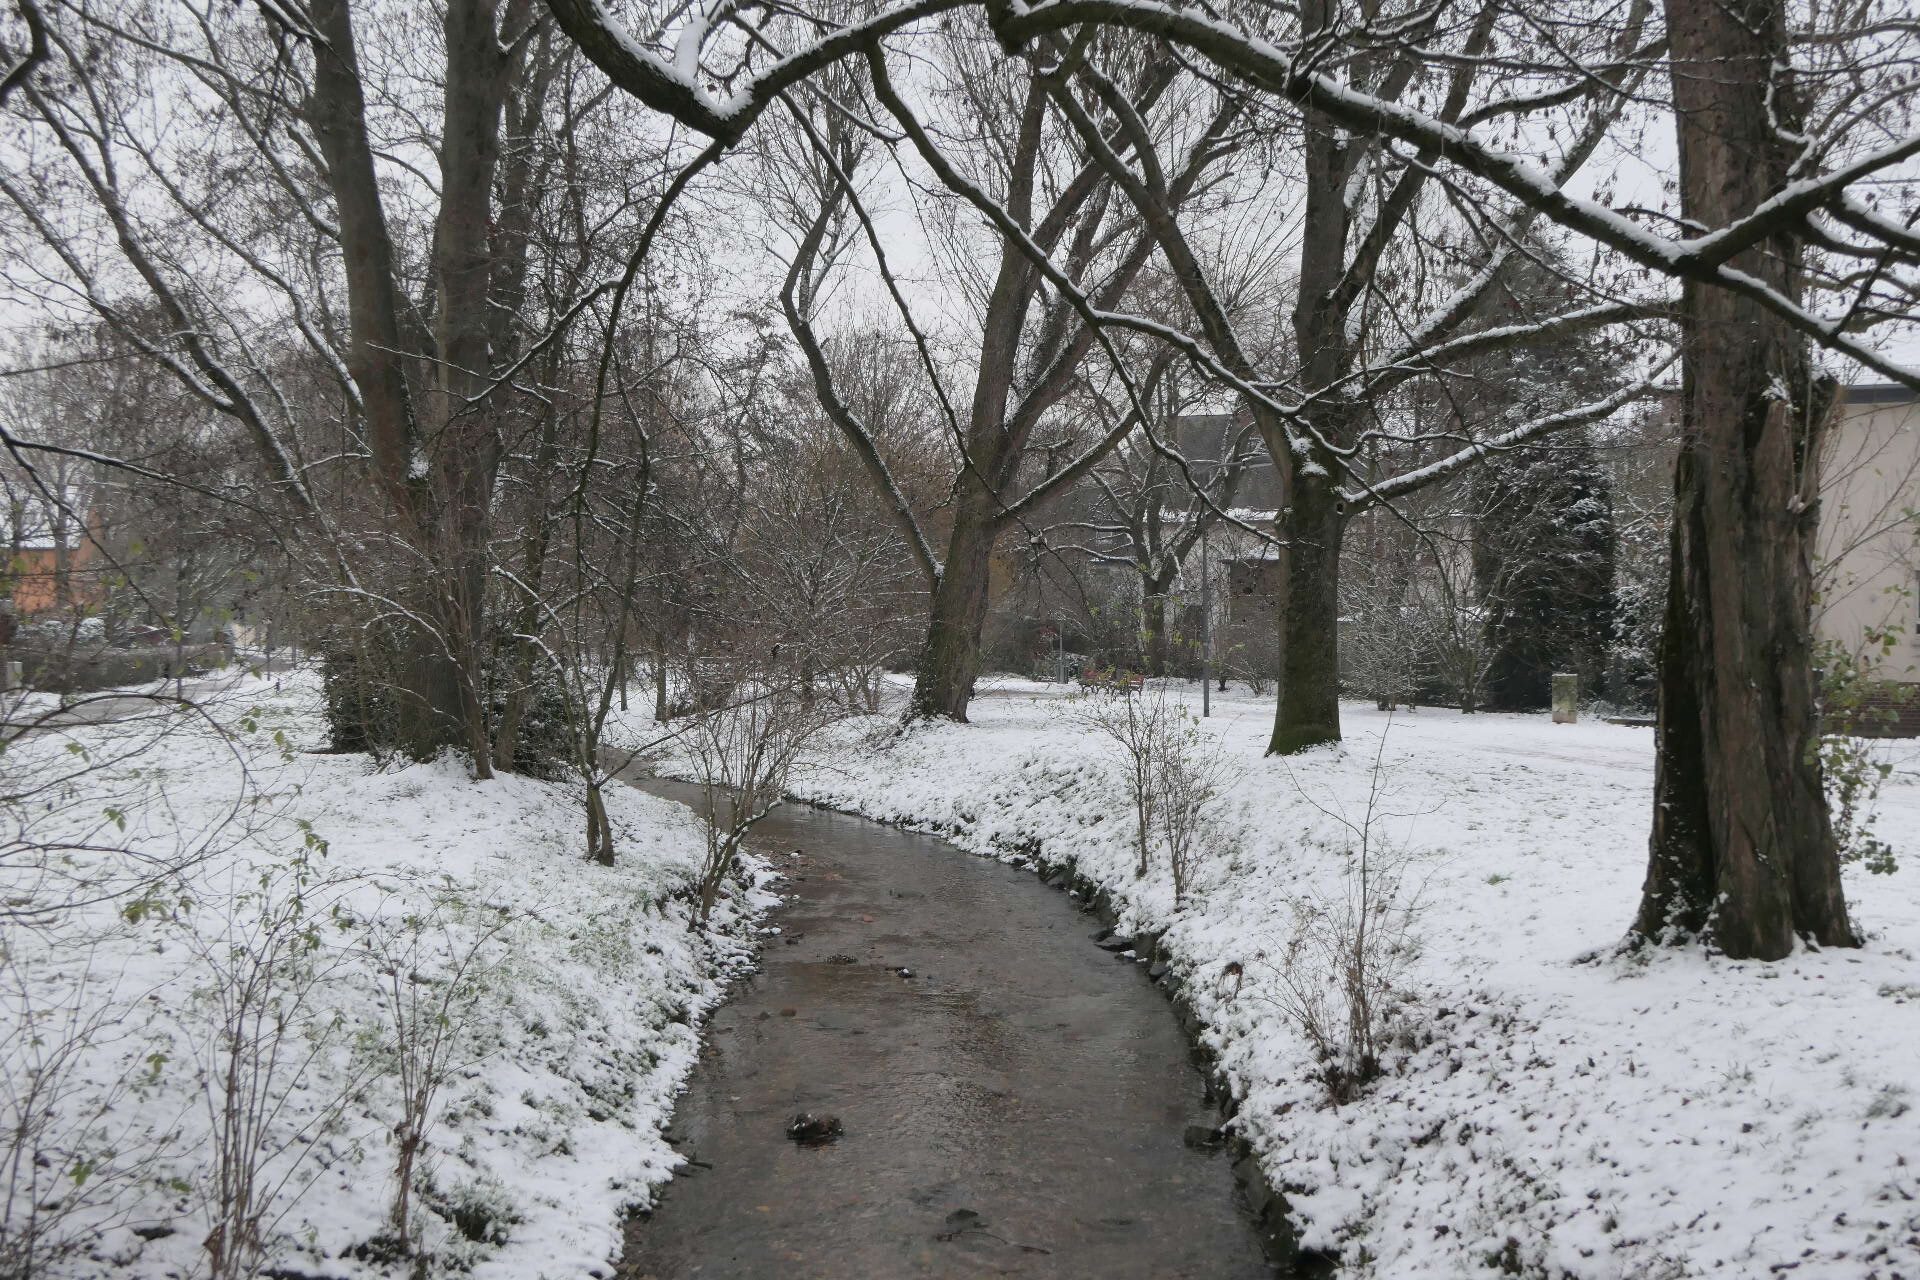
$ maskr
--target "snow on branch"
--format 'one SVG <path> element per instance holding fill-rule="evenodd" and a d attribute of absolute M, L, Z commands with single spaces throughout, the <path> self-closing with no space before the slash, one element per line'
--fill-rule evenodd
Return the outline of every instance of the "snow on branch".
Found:
<path fill-rule="evenodd" d="M 1920 371 L 1893 362 L 1727 261 L 1734 253 L 1778 229 L 1802 224 L 1815 209 L 1832 205 L 1847 187 L 1920 153 L 1920 135 L 1908 135 L 1831 174 L 1806 178 L 1725 228 L 1677 239 L 1656 233 L 1602 203 L 1568 192 L 1545 168 L 1414 107 L 1365 92 L 1272 43 L 1221 20 L 1147 0 L 1048 0 L 1032 5 L 1012 0 L 988 8 L 988 20 L 1008 48 L 1084 23 L 1117 26 L 1155 34 L 1190 47 L 1250 85 L 1319 112 L 1358 133 L 1390 137 L 1422 148 L 1509 194 L 1551 220 L 1663 274 L 1726 287 L 1764 305 L 1813 340 L 1905 385 L 1920 388 Z"/>
<path fill-rule="evenodd" d="M 707 87 L 699 56 L 716 23 L 730 16 L 735 6 L 725 2 L 691 20 L 675 41 L 671 64 L 636 40 L 599 0 L 548 0 L 548 6 L 563 30 L 613 83 L 650 107 L 707 136 L 727 144 L 737 143 L 763 110 L 784 91 L 835 62 L 868 47 L 884 35 L 930 16 L 962 7 L 970 0 L 918 0 L 882 11 L 863 22 L 840 28 L 748 77 L 732 92 L 722 96 Z"/>
<path fill-rule="evenodd" d="M 1539 417 L 1483 441 L 1475 442 L 1431 463 L 1342 494 L 1344 499 L 1354 511 L 1399 498 L 1440 480 L 1480 461 L 1484 458 L 1553 433 L 1602 420 L 1629 403 L 1654 393 L 1659 379 L 1680 357 L 1677 351 L 1666 356 L 1646 377 L 1631 383 L 1605 397 Z"/>

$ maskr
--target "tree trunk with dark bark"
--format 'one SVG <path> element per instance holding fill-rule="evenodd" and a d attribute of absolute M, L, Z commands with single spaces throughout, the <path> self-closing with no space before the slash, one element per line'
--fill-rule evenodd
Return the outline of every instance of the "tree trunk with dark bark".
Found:
<path fill-rule="evenodd" d="M 981 635 L 989 600 L 992 555 L 999 525 L 985 505 L 993 500 L 976 484 L 969 484 L 955 513 L 955 522 L 940 580 L 932 595 L 928 632 L 919 655 L 909 718 L 943 718 L 965 722 L 973 684 L 979 673 Z"/>
<path fill-rule="evenodd" d="M 1339 463 L 1317 446 L 1306 461 L 1272 439 L 1268 446 L 1285 484 L 1278 534 L 1287 545 L 1280 551 L 1278 699 L 1268 754 L 1286 754 L 1341 740 L 1338 701 L 1338 576 L 1343 520 L 1338 494 Z M 1328 116 L 1311 108 L 1303 113 L 1306 185 L 1297 300 L 1291 321 L 1304 385 L 1320 392 L 1336 386 L 1353 364 L 1347 312 L 1354 296 L 1345 286 L 1353 215 L 1347 189 L 1355 161 L 1355 143 Z M 1311 0 L 1301 13 L 1309 29 L 1334 30 L 1338 14 L 1332 0 Z M 1348 415 L 1335 409 L 1314 423 L 1323 440 L 1343 444 Z"/>
<path fill-rule="evenodd" d="M 602 784 L 590 777 L 586 791 L 588 858 L 601 866 L 612 866 L 616 860 L 610 822 L 606 811 Z"/>
<path fill-rule="evenodd" d="M 1798 937 L 1824 945 L 1853 945 L 1815 747 L 1818 727 L 1811 659 L 1811 552 L 1816 528 L 1820 441 L 1831 397 L 1814 382 L 1805 345 L 1769 311 L 1726 290 L 1688 283 L 1684 300 L 1685 362 L 1683 436 L 1676 469 L 1669 598 L 1660 652 L 1655 804 L 1648 874 L 1634 933 L 1658 941 L 1702 936 L 1729 956 L 1774 959 L 1790 954 Z M 1785 18 L 1780 0 L 1667 0 L 1684 215 L 1711 229 L 1747 213 L 1787 184 L 1790 155 L 1768 122 L 1791 128 L 1796 115 L 1791 86 L 1770 82 L 1787 60 Z M 1731 264 L 1791 298 L 1800 294 L 1800 244 L 1790 230 L 1734 258 Z"/>
<path fill-rule="evenodd" d="M 428 758 L 449 745 L 470 750 L 477 777 L 490 776 L 491 745 L 481 695 L 488 532 L 493 479 L 500 452 L 488 405 L 476 402 L 490 369 L 489 286 L 496 258 L 492 235 L 492 190 L 499 152 L 501 109 L 515 56 L 502 48 L 495 0 L 456 0 L 446 7 L 447 70 L 440 155 L 441 191 L 434 243 L 434 363 L 422 389 L 409 374 L 417 346 L 403 334 L 395 251 L 378 184 L 349 6 L 342 0 L 315 0 L 312 18 L 328 42 L 316 54 L 313 90 L 304 109 L 327 165 L 327 180 L 336 205 L 347 288 L 348 366 L 361 395 L 375 477 L 401 534 L 425 568 L 420 581 L 409 586 L 416 624 L 408 628 L 392 683 L 398 714 L 395 745 L 414 758 Z"/>
<path fill-rule="evenodd" d="M 1339 709 L 1338 582 L 1344 519 L 1332 473 L 1295 468 L 1289 488 L 1289 512 L 1281 531 L 1287 545 L 1279 551 L 1279 592 L 1276 604 L 1280 633 L 1278 687 L 1275 723 L 1267 753 L 1286 754 L 1341 740 Z"/>
<path fill-rule="evenodd" d="M 664 635 L 656 631 L 654 638 L 652 660 L 652 674 L 654 689 L 655 721 L 664 725 L 670 717 L 671 711 L 667 662 L 667 648 Z"/>
<path fill-rule="evenodd" d="M 348 329 L 347 366 L 360 393 L 373 474 L 402 539 L 431 556 L 433 507 L 408 372 L 409 341 L 403 337 L 393 244 L 377 180 L 350 9 L 345 0 L 316 0 L 311 15 L 328 43 L 316 51 L 313 87 L 304 112 L 327 164 L 327 181 L 335 203 L 345 275 Z M 395 714 L 394 745 L 413 758 L 429 758 L 446 745 L 464 742 L 465 712 L 461 677 L 444 641 L 418 625 L 405 628 L 399 654 L 379 656 L 395 664 L 390 683 Z M 410 585 L 416 617 L 438 618 L 438 594 L 430 583 Z"/>
<path fill-rule="evenodd" d="M 515 771 L 521 731 L 528 706 L 533 696 L 536 665 L 542 658 L 540 647 L 524 639 L 514 644 L 510 687 L 494 734 L 493 761 L 501 771 Z M 547 415 L 534 472 L 533 501 L 529 503 L 520 580 L 537 593 L 544 579 L 544 566 L 551 540 L 551 522 L 546 518 L 545 505 L 546 492 L 545 479 L 552 467 L 555 415 Z M 538 597 L 525 600 L 512 624 L 516 636 L 536 635 L 540 624 Z"/>
<path fill-rule="evenodd" d="M 435 449 L 445 638 L 454 660 L 465 740 L 478 778 L 491 777 L 491 744 L 481 690 L 488 647 L 486 604 L 492 498 L 500 451 L 495 405 L 489 400 L 493 320 L 490 296 L 496 270 L 493 192 L 500 152 L 503 109 L 516 56 L 502 47 L 497 0 L 452 0 L 443 13 L 448 60 L 440 148 L 441 193 L 434 240 L 436 362 L 427 418 Z"/>

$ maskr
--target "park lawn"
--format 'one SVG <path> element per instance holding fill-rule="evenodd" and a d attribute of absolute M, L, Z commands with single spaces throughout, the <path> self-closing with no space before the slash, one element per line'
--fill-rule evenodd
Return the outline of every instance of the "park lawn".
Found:
<path fill-rule="evenodd" d="M 1868 945 L 1857 951 L 1802 952 L 1778 964 L 1732 962 L 1693 950 L 1619 952 L 1644 874 L 1652 788 L 1651 729 L 1428 708 L 1390 715 L 1357 702 L 1343 705 L 1345 743 L 1287 759 L 1263 757 L 1272 704 L 1240 693 L 1218 697 L 1204 728 L 1229 759 L 1223 827 L 1179 907 L 1163 861 L 1139 880 L 1116 749 L 1088 730 L 1060 689 L 1005 678 L 983 681 L 968 724 L 862 725 L 866 752 L 810 771 L 796 789 L 807 799 L 943 835 L 977 854 L 1070 865 L 1114 899 L 1124 932 L 1158 931 L 1240 1104 L 1234 1127 L 1253 1144 L 1308 1246 L 1340 1254 L 1351 1274 L 1390 1277 L 1522 1274 L 1594 1278 L 1920 1275 L 1920 1111 L 1914 1107 L 1920 1049 L 1920 751 L 1892 743 L 1876 827 L 1904 863 L 1892 876 L 1849 870 L 1846 889 Z M 1348 891 L 1363 827 L 1374 867 L 1402 858 L 1415 953 L 1399 984 L 1406 1002 L 1387 1074 L 1345 1105 L 1332 1104 L 1286 999 L 1289 948 L 1303 903 L 1338 903 Z M 1170 692 L 1198 710 L 1194 687 Z"/>

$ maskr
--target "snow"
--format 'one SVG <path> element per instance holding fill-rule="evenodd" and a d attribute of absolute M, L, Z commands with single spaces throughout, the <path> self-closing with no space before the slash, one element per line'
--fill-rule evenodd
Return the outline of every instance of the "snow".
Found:
<path fill-rule="evenodd" d="M 1113 895 L 1126 930 L 1167 930 L 1165 942 L 1242 1106 L 1235 1121 L 1289 1201 L 1306 1245 L 1339 1251 L 1353 1276 L 1755 1277 L 1779 1268 L 1810 1276 L 1920 1275 L 1920 1117 L 1911 1094 L 1920 1031 L 1920 749 L 1897 743 L 1877 827 L 1906 863 L 1893 877 L 1848 873 L 1849 900 L 1870 941 L 1861 951 L 1804 952 L 1778 964 L 1738 963 L 1692 951 L 1617 953 L 1644 874 L 1652 778 L 1651 729 L 1432 709 L 1394 715 L 1344 704 L 1345 744 L 1285 760 L 1263 758 L 1271 702 L 1218 694 L 1207 727 L 1233 761 L 1226 833 L 1178 910 L 1165 866 L 1135 881 L 1126 804 L 1106 749 L 1065 716 L 1061 688 L 1005 679 L 983 682 L 968 725 L 921 725 L 896 736 L 860 767 L 812 774 L 798 788 L 806 798 L 945 836 L 977 854 L 1070 863 Z M 1407 976 L 1409 1032 L 1387 1075 L 1346 1106 L 1329 1104 L 1305 1042 L 1280 1009 L 1280 968 L 1302 898 L 1341 894 L 1350 834 L 1333 813 L 1361 822 L 1382 734 L 1383 838 L 1406 853 L 1419 951 Z"/>
<path fill-rule="evenodd" d="M 1309 1246 L 1338 1252 L 1356 1276 L 1751 1277 L 1773 1273 L 1884 1278 L 1920 1273 L 1920 1116 L 1911 1093 L 1920 1028 L 1920 745 L 1892 744 L 1877 828 L 1906 864 L 1892 877 L 1849 873 L 1848 890 L 1869 945 L 1758 965 L 1683 951 L 1616 952 L 1640 889 L 1651 791 L 1651 730 L 1546 718 L 1342 707 L 1346 743 L 1284 760 L 1263 757 L 1270 701 L 1218 693 L 1204 729 L 1231 761 L 1222 829 L 1179 906 L 1163 863 L 1139 880 L 1112 751 L 1074 719 L 1067 687 L 998 676 L 981 681 L 969 726 L 851 722 L 794 787 L 803 797 L 938 834 L 987 857 L 1067 863 L 1111 893 L 1128 932 L 1165 931 L 1164 943 L 1239 1104 L 1233 1127 L 1251 1142 Z M 424 1224 L 437 1271 L 506 1278 L 608 1274 L 626 1209 L 645 1203 L 678 1162 L 660 1129 L 698 1050 L 697 1023 L 742 965 L 766 881 L 723 905 L 715 932 L 689 931 L 685 898 L 701 845 L 687 810 L 621 787 L 608 795 L 621 855 L 611 869 L 581 859 L 578 800 L 568 787 L 511 777 L 476 785 L 451 761 L 375 771 L 361 758 L 307 754 L 319 731 L 308 680 L 231 682 L 200 717 L 161 710 L 29 736 L 7 750 L 10 779 L 75 772 L 54 807 L 13 817 L 68 844 L 72 859 L 33 891 L 99 899 L 38 924 L 10 922 L 5 983 L 10 1084 L 46 1053 L 23 1040 L 28 1000 L 44 1047 L 76 1020 L 95 1028 L 56 1105 L 78 1153 L 98 1163 L 86 1195 L 66 1191 L 84 1251 L 52 1274 L 162 1277 L 195 1270 L 206 1230 L 213 974 L 298 883 L 314 931 L 313 982 L 287 1020 L 307 1059 L 263 1143 L 272 1176 L 289 1178 L 271 1220 L 273 1263 L 332 1277 L 378 1274 L 348 1251 L 377 1234 L 391 1197 L 398 1092 L 381 993 L 383 955 L 437 991 L 469 951 L 480 976 L 428 1141 Z M 1404 853 L 1414 908 L 1403 1022 L 1385 1074 L 1348 1103 L 1330 1103 L 1308 1045 L 1284 1011 L 1284 968 L 1300 902 L 1342 894 L 1352 833 L 1376 784 L 1383 813 L 1372 847 Z M 504 1241 L 467 1240 L 449 1222 L 455 1206 L 504 1226 Z M 128 854 L 190 854 L 191 864 L 163 877 Z M 3 865 L 9 903 L 29 885 L 16 845 Z M 642 741 L 656 732 L 636 710 L 617 729 Z"/>
<path fill-rule="evenodd" d="M 699 1020 L 751 958 L 752 920 L 772 901 L 765 864 L 751 861 L 752 886 L 723 901 L 708 932 L 691 930 L 687 897 L 703 847 L 690 810 L 618 785 L 606 797 L 618 840 L 615 867 L 585 861 L 579 787 L 510 776 L 475 784 L 453 760 L 376 770 L 362 757 L 309 754 L 321 734 L 314 683 L 291 676 L 231 680 L 205 714 L 145 708 L 114 722 L 27 735 L 6 749 L 9 779 L 37 778 L 83 757 L 97 766 L 48 792 L 61 802 L 6 809 L 9 826 L 68 846 L 63 876 L 38 880 L 16 843 L 0 863 L 10 905 L 25 891 L 96 901 L 8 930 L 1 1032 L 9 1058 L 7 1107 L 37 1060 L 26 1033 L 56 1045 L 65 1026 L 94 1025 L 56 1105 L 56 1150 L 98 1159 L 84 1196 L 56 1175 L 57 1195 L 73 1205 L 62 1231 L 82 1247 L 54 1275 L 174 1276 L 202 1271 L 211 1157 L 209 1099 L 220 1076 L 216 970 L 240 966 L 231 945 L 261 940 L 269 913 L 290 911 L 297 891 L 312 949 L 295 948 L 280 998 L 290 1036 L 275 1079 L 287 1091 L 261 1142 L 271 1180 L 288 1179 L 269 1215 L 268 1264 L 337 1278 L 390 1273 L 347 1252 L 380 1233 L 395 1189 L 393 1128 L 402 1112 L 385 981 L 404 968 L 406 990 L 452 993 L 454 1043 L 421 1163 L 431 1193 L 415 1200 L 414 1221 L 438 1274 L 523 1278 L 610 1274 L 626 1211 L 644 1205 L 680 1160 L 661 1135 L 674 1096 L 697 1058 Z M 473 1241 L 454 1228 L 453 1209 L 492 1219 L 503 1239 Z M 186 864 L 161 876 L 135 855 Z"/>

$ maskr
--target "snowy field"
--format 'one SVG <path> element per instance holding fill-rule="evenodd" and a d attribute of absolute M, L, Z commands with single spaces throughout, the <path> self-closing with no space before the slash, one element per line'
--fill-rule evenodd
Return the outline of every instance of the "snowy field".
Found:
<path fill-rule="evenodd" d="M 198 714 L 119 703 L 119 721 L 29 735 L 7 751 L 5 1001 L 6 1127 L 37 1119 L 0 1168 L 15 1206 L 29 1196 L 54 1206 L 38 1216 L 43 1251 L 71 1251 L 51 1275 L 165 1277 L 202 1273 L 207 1239 L 236 1180 L 220 1178 L 220 1154 L 247 1150 L 270 1274 L 394 1275 L 371 1260 L 394 1201 L 405 1075 L 448 1077 L 427 1099 L 409 1227 L 432 1258 L 430 1273 L 521 1279 L 610 1274 L 625 1209 L 645 1202 L 678 1160 L 660 1135 L 673 1096 L 698 1054 L 696 1026 L 730 971 L 749 962 L 750 916 L 772 900 L 763 888 L 720 908 L 710 935 L 691 933 L 684 891 L 693 881 L 702 841 L 689 811 L 620 786 L 607 794 L 619 852 L 613 868 L 585 862 L 579 789 L 512 776 L 477 785 L 453 762 L 373 771 L 365 758 L 311 755 L 321 730 L 311 682 L 234 679 Z M 66 909 L 32 916 L 27 906 L 56 902 Z"/>
<path fill-rule="evenodd" d="M 1692 952 L 1616 955 L 1644 875 L 1652 777 L 1652 730 L 1429 709 L 1389 716 L 1361 703 L 1343 706 L 1346 744 L 1287 760 L 1263 758 L 1271 700 L 1217 696 L 1208 726 L 1231 759 L 1225 835 L 1201 864 L 1188 902 L 1176 911 L 1166 866 L 1135 880 L 1128 804 L 1115 774 L 1116 751 L 1074 720 L 1058 689 L 1006 679 L 983 683 L 969 725 L 917 726 L 868 756 L 813 771 L 799 789 L 819 802 L 942 834 L 977 852 L 1010 858 L 1037 847 L 1112 891 L 1128 929 L 1163 930 L 1242 1104 L 1237 1123 L 1288 1198 L 1307 1245 L 1340 1253 L 1350 1274 L 1387 1277 L 1513 1275 L 1611 1280 L 1792 1275 L 1892 1280 L 1920 1272 L 1920 868 L 1920 753 L 1895 745 L 1877 827 L 1905 863 L 1895 876 L 1848 875 L 1849 901 L 1870 942 L 1860 951 L 1799 954 L 1780 964 L 1735 963 Z M 1331 1106 L 1284 1001 L 1286 958 L 1301 901 L 1340 901 L 1357 846 L 1354 828 L 1368 828 L 1372 858 L 1401 858 L 1417 953 L 1400 984 L 1408 998 L 1389 1072 L 1348 1105 Z M 1366 823 L 1369 793 L 1382 819 Z"/>

